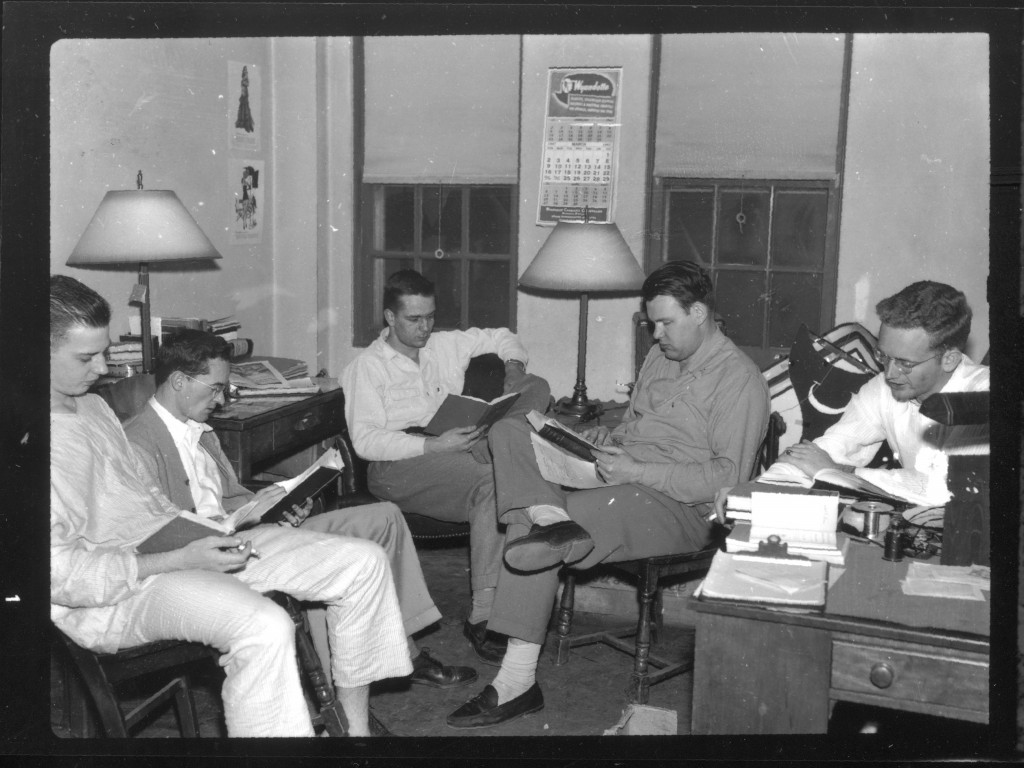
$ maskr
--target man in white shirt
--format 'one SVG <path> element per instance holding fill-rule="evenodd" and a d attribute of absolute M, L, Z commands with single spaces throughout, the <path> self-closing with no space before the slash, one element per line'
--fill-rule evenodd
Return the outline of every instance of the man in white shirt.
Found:
<path fill-rule="evenodd" d="M 413 270 L 402 270 L 389 277 L 384 292 L 384 315 L 388 328 L 365 350 L 343 370 L 340 379 L 346 398 L 346 417 L 356 453 L 369 462 L 368 489 L 378 497 L 394 502 L 405 512 L 470 524 L 470 564 L 473 605 L 463 630 L 482 662 L 499 666 L 504 650 L 502 642 L 485 629 L 502 563 L 503 537 L 498 527 L 493 474 L 483 430 L 471 428 L 450 429 L 438 437 L 421 433 L 449 393 L 461 394 L 469 361 L 476 355 L 495 352 L 505 363 L 505 391 L 520 391 L 520 397 L 505 419 L 518 417 L 532 409 L 547 411 L 551 390 L 543 379 L 524 373 L 529 356 L 515 335 L 505 328 L 434 332 L 435 294 L 434 284 Z"/>
<path fill-rule="evenodd" d="M 371 681 L 408 675 L 412 669 L 387 559 L 378 544 L 278 526 L 258 526 L 242 535 L 208 536 L 171 551 L 140 555 L 135 548 L 182 512 L 161 493 L 138 459 L 113 411 L 88 389 L 106 372 L 105 351 L 109 343 L 110 308 L 105 300 L 78 280 L 56 275 L 50 281 L 51 558 L 50 595 L 52 621 L 81 646 L 105 653 L 167 639 L 201 642 L 219 650 L 226 677 L 222 690 L 228 736 L 313 736 L 313 731 L 296 664 L 294 627 L 287 612 L 262 593 L 278 590 L 302 599 L 326 603 L 332 639 L 332 673 L 352 736 L 369 736 L 368 691 Z"/>
<path fill-rule="evenodd" d="M 779 459 L 811 475 L 827 468 L 853 473 L 916 504 L 942 506 L 950 497 L 946 482 L 949 453 L 988 453 L 988 425 L 945 426 L 919 413 L 921 402 L 938 392 L 973 392 L 989 390 L 989 368 L 972 362 L 963 351 L 970 332 L 972 312 L 962 292 L 946 284 L 922 280 L 879 302 L 875 308 L 881 322 L 875 356 L 883 372 L 868 382 L 852 398 L 841 419 L 813 442 L 803 442 L 789 447 Z M 902 466 L 897 469 L 866 468 L 885 439 Z M 716 507 L 719 518 L 723 519 L 725 498 L 730 488 L 723 489 L 717 494 Z"/>
<path fill-rule="evenodd" d="M 165 340 L 156 356 L 156 392 L 139 413 L 124 424 L 126 435 L 161 490 L 176 506 L 193 509 L 203 516 L 214 517 L 233 512 L 257 496 L 268 501 L 283 494 L 283 489 L 273 484 L 255 494 L 241 485 L 212 428 L 205 422 L 223 401 L 230 368 L 230 346 L 215 334 L 197 330 L 183 330 Z M 334 510 L 307 518 L 308 508 L 289 522 L 306 530 L 370 540 L 380 545 L 387 554 L 402 614 L 414 670 L 408 681 L 441 689 L 467 685 L 476 679 L 476 671 L 468 667 L 447 666 L 417 646 L 411 636 L 442 618 L 428 591 L 409 530 L 400 510 L 389 501 Z M 311 607 L 309 614 L 311 633 L 327 674 L 331 674 L 325 610 Z M 376 735 L 388 735 L 371 711 L 370 724 Z"/>

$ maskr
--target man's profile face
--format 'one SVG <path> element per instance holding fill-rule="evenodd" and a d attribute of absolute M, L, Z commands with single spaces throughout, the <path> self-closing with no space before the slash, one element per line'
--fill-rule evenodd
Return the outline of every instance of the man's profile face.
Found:
<path fill-rule="evenodd" d="M 51 393 L 69 397 L 77 397 L 85 394 L 96 381 L 108 371 L 105 356 L 105 351 L 110 343 L 108 326 L 96 328 L 82 325 L 74 325 L 69 330 L 66 336 L 50 354 L 50 379 Z"/>
<path fill-rule="evenodd" d="M 700 329 L 701 323 L 706 316 L 706 308 L 699 302 L 692 304 L 690 311 L 685 310 L 673 296 L 659 295 L 646 303 L 647 316 L 654 327 L 654 337 L 666 358 L 676 361 L 684 361 L 697 351 L 703 339 Z"/>
<path fill-rule="evenodd" d="M 931 336 L 922 328 L 899 329 L 882 324 L 879 333 L 877 349 L 892 359 L 882 372 L 895 400 L 902 402 L 913 400 L 922 400 L 941 390 L 959 361 L 961 355 L 954 351 L 941 354 L 940 350 L 932 347 Z M 897 369 L 896 360 L 907 363 L 921 363 L 914 366 L 908 374 Z"/>
<path fill-rule="evenodd" d="M 189 377 L 179 371 L 173 375 L 182 377 L 182 385 L 178 393 L 178 404 L 181 411 L 186 417 L 200 423 L 205 423 L 216 408 L 224 402 L 224 397 L 229 385 L 230 367 L 229 362 L 219 358 L 207 360 L 208 372 Z"/>
<path fill-rule="evenodd" d="M 385 317 L 390 329 L 389 341 L 400 351 L 406 352 L 423 348 L 429 339 L 434 324 L 435 312 L 435 298 L 416 295 L 408 295 L 401 298 L 398 311 L 385 310 Z"/>

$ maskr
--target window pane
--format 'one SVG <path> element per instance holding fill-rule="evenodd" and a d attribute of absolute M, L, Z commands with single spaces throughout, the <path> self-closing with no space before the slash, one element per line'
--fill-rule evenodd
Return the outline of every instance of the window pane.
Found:
<path fill-rule="evenodd" d="M 770 209 L 770 197 L 767 191 L 745 191 L 722 191 L 718 227 L 718 262 L 725 264 L 766 265 Z"/>
<path fill-rule="evenodd" d="M 431 253 L 440 247 L 445 253 L 461 252 L 461 188 L 447 186 L 433 186 L 423 188 L 422 237 L 422 246 L 424 251 Z"/>
<path fill-rule="evenodd" d="M 748 271 L 719 270 L 716 274 L 716 286 L 715 290 L 716 312 L 722 319 L 725 332 L 736 345 L 760 347 L 763 343 L 763 316 L 765 288 L 765 273 Z"/>
<path fill-rule="evenodd" d="M 509 263 L 505 261 L 474 261 L 469 262 L 469 282 L 470 286 L 468 323 L 472 327 L 507 327 L 509 323 Z"/>
<path fill-rule="evenodd" d="M 772 265 L 821 269 L 824 261 L 826 224 L 827 220 L 827 192 L 823 190 L 776 192 L 772 238 Z"/>
<path fill-rule="evenodd" d="M 688 259 L 710 266 L 712 259 L 714 193 L 712 189 L 691 191 L 673 191 L 669 193 L 669 220 L 666 228 L 667 244 L 665 252 L 666 260 Z"/>
<path fill-rule="evenodd" d="M 414 250 L 414 189 L 410 187 L 393 186 L 384 188 L 384 249 L 388 251 L 403 251 L 410 252 Z"/>
<path fill-rule="evenodd" d="M 470 190 L 470 215 L 469 227 L 470 239 L 469 250 L 474 253 L 505 254 L 510 253 L 511 190 L 505 186 L 500 188 L 478 188 Z"/>
<path fill-rule="evenodd" d="M 806 324 L 811 331 L 819 334 L 827 330 L 820 327 L 820 309 L 822 285 L 822 273 L 807 274 L 777 273 L 772 276 L 772 286 L 770 312 L 769 346 L 790 347 L 801 324 Z"/>
<path fill-rule="evenodd" d="M 423 258 L 421 273 L 435 284 L 435 299 L 436 303 L 435 326 L 439 328 L 454 328 L 461 327 L 462 306 L 460 284 L 460 273 L 462 262 L 458 260 Z"/>

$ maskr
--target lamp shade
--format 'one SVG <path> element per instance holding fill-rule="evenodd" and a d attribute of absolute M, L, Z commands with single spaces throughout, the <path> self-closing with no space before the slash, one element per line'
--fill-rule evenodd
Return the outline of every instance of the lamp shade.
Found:
<path fill-rule="evenodd" d="M 107 192 L 67 261 L 69 266 L 86 266 L 92 264 L 144 263 L 168 261 L 182 261 L 222 258 L 173 191 L 163 190 L 121 190 Z"/>
<path fill-rule="evenodd" d="M 520 287 L 580 292 L 617 291 L 634 291 L 640 289 L 645 276 L 615 223 L 585 223 L 559 221 L 519 281 Z"/>

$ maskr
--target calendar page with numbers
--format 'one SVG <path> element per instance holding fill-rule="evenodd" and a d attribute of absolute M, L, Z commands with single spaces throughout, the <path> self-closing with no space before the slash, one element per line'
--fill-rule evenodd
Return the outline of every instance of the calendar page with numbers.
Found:
<path fill-rule="evenodd" d="M 560 220 L 602 222 L 612 222 L 618 157 L 621 68 L 579 69 L 551 68 L 549 72 L 548 91 L 537 224 L 555 223 Z"/>

